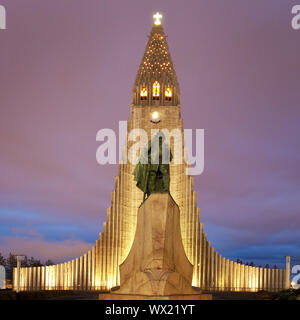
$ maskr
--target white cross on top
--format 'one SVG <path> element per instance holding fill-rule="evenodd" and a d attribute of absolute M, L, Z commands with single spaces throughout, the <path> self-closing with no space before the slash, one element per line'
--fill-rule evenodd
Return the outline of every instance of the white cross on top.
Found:
<path fill-rule="evenodd" d="M 154 24 L 157 25 L 161 25 L 161 20 L 163 16 L 158 11 L 157 13 L 153 15 L 154 20 Z"/>

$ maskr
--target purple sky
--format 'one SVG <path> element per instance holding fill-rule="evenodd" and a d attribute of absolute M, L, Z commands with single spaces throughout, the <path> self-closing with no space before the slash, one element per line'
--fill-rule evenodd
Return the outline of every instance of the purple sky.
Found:
<path fill-rule="evenodd" d="M 131 0 L 118 1 L 80 0 L 1 0 L 7 11 L 7 30 L 0 31 L 0 252 L 6 253 L 12 251 L 59 262 L 81 254 L 94 243 L 105 219 L 117 166 L 101 166 L 96 163 L 95 155 L 98 144 L 95 139 L 97 130 L 107 127 L 117 129 L 119 120 L 128 120 L 132 85 L 151 29 L 153 12 L 160 11 L 164 14 L 164 27 L 181 88 L 181 99 L 184 128 L 205 128 L 205 172 L 194 179 L 204 229 L 216 250 L 227 257 L 262 264 L 268 263 L 282 265 L 285 254 L 297 255 L 300 264 L 300 170 L 299 126 L 300 114 L 300 32 L 291 28 L 291 9 L 295 2 L 286 0 L 244 1 L 237 0 L 157 1 Z"/>

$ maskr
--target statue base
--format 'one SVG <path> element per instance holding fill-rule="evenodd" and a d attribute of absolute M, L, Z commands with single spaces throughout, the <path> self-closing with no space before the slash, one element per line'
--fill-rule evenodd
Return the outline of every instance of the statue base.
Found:
<path fill-rule="evenodd" d="M 193 267 L 186 256 L 181 237 L 179 208 L 169 193 L 152 193 L 144 202 L 140 207 L 138 211 L 136 231 L 132 247 L 126 259 L 120 266 L 120 288 L 112 290 L 108 293 L 103 293 L 99 295 L 99 300 L 212 300 L 212 294 L 203 294 L 199 288 L 192 288 L 192 283 Z"/>
<path fill-rule="evenodd" d="M 157 296 L 151 295 L 136 295 L 128 294 L 106 293 L 102 293 L 104 294 L 99 294 L 99 300 L 212 300 L 212 295 L 210 294 L 206 294 L 200 293 L 202 294 L 172 295 Z"/>

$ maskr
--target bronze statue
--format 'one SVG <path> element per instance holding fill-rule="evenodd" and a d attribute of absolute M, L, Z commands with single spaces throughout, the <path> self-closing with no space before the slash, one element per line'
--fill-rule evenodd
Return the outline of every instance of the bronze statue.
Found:
<path fill-rule="evenodd" d="M 144 201 L 147 195 L 148 198 L 151 193 L 169 193 L 170 185 L 170 177 L 169 164 L 172 160 L 172 154 L 169 145 L 165 142 L 165 138 L 164 134 L 160 130 L 156 135 L 148 144 L 143 151 L 133 172 L 137 187 L 144 192 Z"/>

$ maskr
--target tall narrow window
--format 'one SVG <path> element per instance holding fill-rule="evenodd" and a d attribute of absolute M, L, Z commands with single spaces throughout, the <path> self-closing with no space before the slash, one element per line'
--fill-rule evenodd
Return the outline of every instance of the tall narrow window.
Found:
<path fill-rule="evenodd" d="M 172 97 L 172 89 L 169 87 L 167 87 L 165 91 L 165 100 L 170 101 L 171 101 Z"/>
<path fill-rule="evenodd" d="M 158 81 L 155 81 L 153 84 L 153 91 L 152 89 L 153 100 L 159 100 L 160 90 L 160 85 Z"/>
<path fill-rule="evenodd" d="M 143 87 L 140 92 L 141 101 L 142 100 L 147 100 L 147 94 L 148 96 L 147 88 L 145 87 Z"/>

